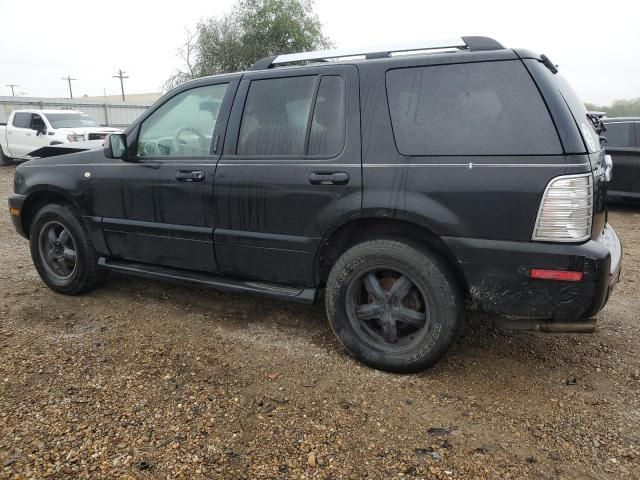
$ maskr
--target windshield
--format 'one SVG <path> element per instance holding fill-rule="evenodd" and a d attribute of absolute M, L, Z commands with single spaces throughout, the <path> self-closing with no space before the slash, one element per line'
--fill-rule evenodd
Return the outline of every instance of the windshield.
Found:
<path fill-rule="evenodd" d="M 46 116 L 53 128 L 66 128 L 89 127 L 98 127 L 99 125 L 96 121 L 86 114 L 76 113 L 47 113 Z"/>

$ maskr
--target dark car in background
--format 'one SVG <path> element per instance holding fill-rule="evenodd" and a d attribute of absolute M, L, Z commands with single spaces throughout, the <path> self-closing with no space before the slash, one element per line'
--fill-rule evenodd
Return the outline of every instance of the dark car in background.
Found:
<path fill-rule="evenodd" d="M 640 200 L 640 117 L 621 117 L 617 118 L 606 118 L 602 120 L 606 127 L 605 136 L 607 140 L 605 147 L 607 154 L 611 155 L 613 162 L 612 178 L 607 189 L 608 198 L 613 201 Z"/>

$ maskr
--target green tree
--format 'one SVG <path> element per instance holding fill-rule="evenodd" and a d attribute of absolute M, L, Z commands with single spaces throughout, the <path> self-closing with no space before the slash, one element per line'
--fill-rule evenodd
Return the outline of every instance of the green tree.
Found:
<path fill-rule="evenodd" d="M 190 79 L 208 75 L 245 70 L 256 61 L 265 56 L 321 49 L 331 47 L 331 41 L 322 33 L 322 26 L 318 16 L 314 13 L 312 0 L 240 0 L 229 14 L 199 21 L 196 35 L 187 34 L 187 43 L 177 51 L 185 63 L 185 67 L 173 73 L 165 84 L 167 90 Z"/>
<path fill-rule="evenodd" d="M 622 99 L 614 100 L 610 106 L 606 106 L 589 103 L 584 103 L 588 111 L 599 111 L 606 112 L 608 117 L 640 116 L 640 97 L 632 99 Z"/>

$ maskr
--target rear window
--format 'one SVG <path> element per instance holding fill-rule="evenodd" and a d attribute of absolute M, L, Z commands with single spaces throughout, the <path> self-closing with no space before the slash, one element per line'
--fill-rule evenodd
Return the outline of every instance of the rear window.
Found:
<path fill-rule="evenodd" d="M 606 146 L 613 147 L 629 147 L 633 146 L 632 136 L 633 134 L 633 127 L 632 123 L 606 123 L 606 131 L 604 135 L 607 139 Z"/>
<path fill-rule="evenodd" d="M 31 113 L 28 113 L 22 112 L 20 113 L 15 113 L 13 120 L 13 126 L 19 128 L 30 128 Z"/>
<path fill-rule="evenodd" d="M 391 70 L 387 73 L 387 92 L 394 135 L 399 152 L 409 156 L 432 155 L 490 155 L 561 154 L 562 150 L 556 131 L 544 102 L 521 62 L 517 61 L 503 61 L 419 67 Z"/>

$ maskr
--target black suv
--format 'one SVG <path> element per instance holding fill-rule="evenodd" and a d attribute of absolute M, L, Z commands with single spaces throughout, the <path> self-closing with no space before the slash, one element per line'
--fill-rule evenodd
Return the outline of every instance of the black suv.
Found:
<path fill-rule="evenodd" d="M 18 167 L 9 207 L 17 230 L 30 240 L 32 259 L 45 284 L 57 292 L 76 295 L 96 287 L 109 270 L 154 278 L 193 282 L 225 290 L 249 292 L 312 303 L 324 294 L 327 316 L 336 335 L 348 352 L 371 366 L 392 371 L 418 371 L 434 363 L 448 349 L 462 326 L 466 305 L 520 319 L 527 327 L 555 331 L 593 331 L 593 316 L 603 307 L 620 272 L 621 246 L 605 217 L 606 178 L 611 174 L 599 140 L 600 122 L 590 115 L 547 57 L 524 50 L 508 49 L 486 37 L 467 37 L 374 52 L 360 50 L 315 52 L 264 58 L 246 72 L 203 78 L 184 84 L 163 97 L 122 134 L 112 135 L 101 149 L 33 160 Z"/>
<path fill-rule="evenodd" d="M 603 121 L 606 126 L 606 152 L 611 155 L 614 167 L 611 181 L 607 189 L 610 200 L 640 200 L 640 117 L 621 117 L 619 118 L 604 118 Z"/>

